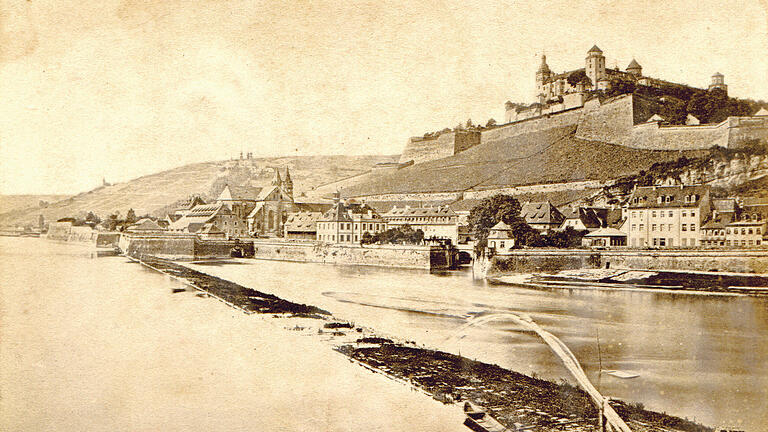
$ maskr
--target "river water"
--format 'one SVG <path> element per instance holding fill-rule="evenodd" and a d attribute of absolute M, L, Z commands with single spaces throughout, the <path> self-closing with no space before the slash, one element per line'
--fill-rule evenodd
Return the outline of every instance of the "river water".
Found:
<path fill-rule="evenodd" d="M 294 301 L 316 305 L 330 311 L 335 315 L 378 330 L 383 333 L 553 380 L 571 377 L 557 358 L 534 335 L 520 330 L 511 320 L 502 319 L 458 333 L 473 314 L 484 312 L 525 312 L 545 329 L 562 339 L 576 355 L 590 378 L 605 395 L 643 403 L 647 408 L 694 419 L 709 425 L 752 431 L 768 431 L 768 299 L 626 291 L 540 290 L 488 284 L 473 280 L 469 272 L 430 273 L 369 267 L 338 266 L 241 259 L 237 264 L 190 265 L 196 269 Z M 619 370 L 639 375 L 631 379 L 620 379 L 599 370 Z"/>
<path fill-rule="evenodd" d="M 89 258 L 87 249 L 35 239 L 0 238 L 0 430 L 349 430 L 463 430 L 456 413 L 422 395 L 351 364 L 317 340 L 287 332 L 268 317 L 242 314 L 212 299 L 196 297 L 193 292 L 171 294 L 180 283 L 120 257 Z M 192 264 L 193 268 L 294 301 L 320 306 L 339 317 L 393 336 L 550 379 L 568 378 L 568 372 L 537 338 L 504 319 L 460 331 L 473 314 L 484 312 L 523 312 L 568 344 L 602 394 L 644 403 L 647 408 L 691 418 L 704 423 L 749 431 L 768 431 L 768 299 L 634 292 L 538 290 L 477 283 L 468 272 L 429 273 L 418 271 L 238 259 L 234 264 Z M 632 372 L 639 377 L 625 380 L 599 373 L 600 369 Z"/>
<path fill-rule="evenodd" d="M 172 289 L 184 288 L 178 281 L 120 257 L 90 258 L 90 251 L 82 246 L 52 243 L 39 239 L 0 237 L 0 431 L 223 431 L 381 431 L 430 430 L 465 432 L 462 410 L 442 404 L 380 374 L 374 374 L 348 361 L 316 336 L 309 337 L 285 329 L 286 322 L 300 324 L 303 320 L 275 320 L 270 316 L 246 315 L 212 298 L 199 298 L 192 291 L 173 294 Z"/>

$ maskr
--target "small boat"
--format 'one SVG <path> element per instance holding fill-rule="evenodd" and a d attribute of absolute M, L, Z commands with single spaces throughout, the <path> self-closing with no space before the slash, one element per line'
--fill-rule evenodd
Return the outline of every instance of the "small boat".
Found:
<path fill-rule="evenodd" d="M 172 291 L 172 293 L 179 293 L 184 292 L 187 290 L 184 288 L 173 288 Z"/>
<path fill-rule="evenodd" d="M 505 427 L 495 419 L 487 414 L 486 412 L 470 402 L 465 402 L 464 407 L 464 412 L 467 417 L 464 422 L 464 425 L 476 432 L 507 432 L 511 430 Z"/>
<path fill-rule="evenodd" d="M 636 378 L 640 375 L 632 373 L 619 370 L 603 370 L 601 371 L 605 373 L 612 376 L 623 379 L 629 379 Z"/>

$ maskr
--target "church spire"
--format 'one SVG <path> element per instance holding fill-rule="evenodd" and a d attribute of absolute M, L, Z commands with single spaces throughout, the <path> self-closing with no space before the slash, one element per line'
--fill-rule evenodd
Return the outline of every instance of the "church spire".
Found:
<path fill-rule="evenodd" d="M 293 183 L 290 174 L 289 168 L 287 167 L 286 166 L 285 182 L 284 180 L 285 192 L 290 196 L 294 195 L 293 194 Z"/>
<path fill-rule="evenodd" d="M 275 175 L 272 181 L 272 185 L 276 186 L 280 186 L 282 183 L 282 181 L 279 173 L 279 169 L 277 168 L 275 168 Z"/>

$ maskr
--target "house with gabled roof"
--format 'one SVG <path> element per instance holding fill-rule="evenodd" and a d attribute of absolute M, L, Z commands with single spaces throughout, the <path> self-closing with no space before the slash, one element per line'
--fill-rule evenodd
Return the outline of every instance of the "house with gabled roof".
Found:
<path fill-rule="evenodd" d="M 503 255 L 509 253 L 515 246 L 515 240 L 511 226 L 501 221 L 496 224 L 490 228 L 487 240 L 487 245 L 492 252 L 497 255 Z"/>
<path fill-rule="evenodd" d="M 543 202 L 527 202 L 523 204 L 520 214 L 527 224 L 541 233 L 546 234 L 559 228 L 565 219 L 564 215 L 548 200 Z"/>

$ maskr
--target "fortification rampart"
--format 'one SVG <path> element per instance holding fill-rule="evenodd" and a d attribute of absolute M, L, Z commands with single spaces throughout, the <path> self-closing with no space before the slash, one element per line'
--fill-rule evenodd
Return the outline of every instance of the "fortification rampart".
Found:
<path fill-rule="evenodd" d="M 475 145 L 508 139 L 523 134 L 572 125 L 577 125 L 575 136 L 580 139 L 605 142 L 638 149 L 661 150 L 689 150 L 706 149 L 716 146 L 733 148 L 755 139 L 768 140 L 768 116 L 731 117 L 718 124 L 669 126 L 658 122 L 646 122 L 655 114 L 660 112 L 661 106 L 653 99 L 633 94 L 626 94 L 603 100 L 595 98 L 585 102 L 583 106 L 520 120 L 479 132 L 464 131 L 445 133 L 435 138 L 411 138 L 400 159 L 401 163 L 413 160 L 416 164 L 427 161 L 451 156 Z"/>
<path fill-rule="evenodd" d="M 187 260 L 198 259 L 227 258 L 234 254 L 245 257 L 253 256 L 253 243 L 249 241 L 227 240 L 203 240 L 192 234 L 150 233 L 152 234 L 123 234 L 119 243 L 120 250 L 126 255 L 136 257 L 143 255 L 150 255 L 162 258 Z"/>
<path fill-rule="evenodd" d="M 432 160 L 451 156 L 467 149 L 480 143 L 480 132 L 474 131 L 454 131 L 442 133 L 437 137 L 424 138 L 422 137 L 414 137 L 410 138 L 399 160 L 403 164 L 412 161 L 416 164 Z"/>

